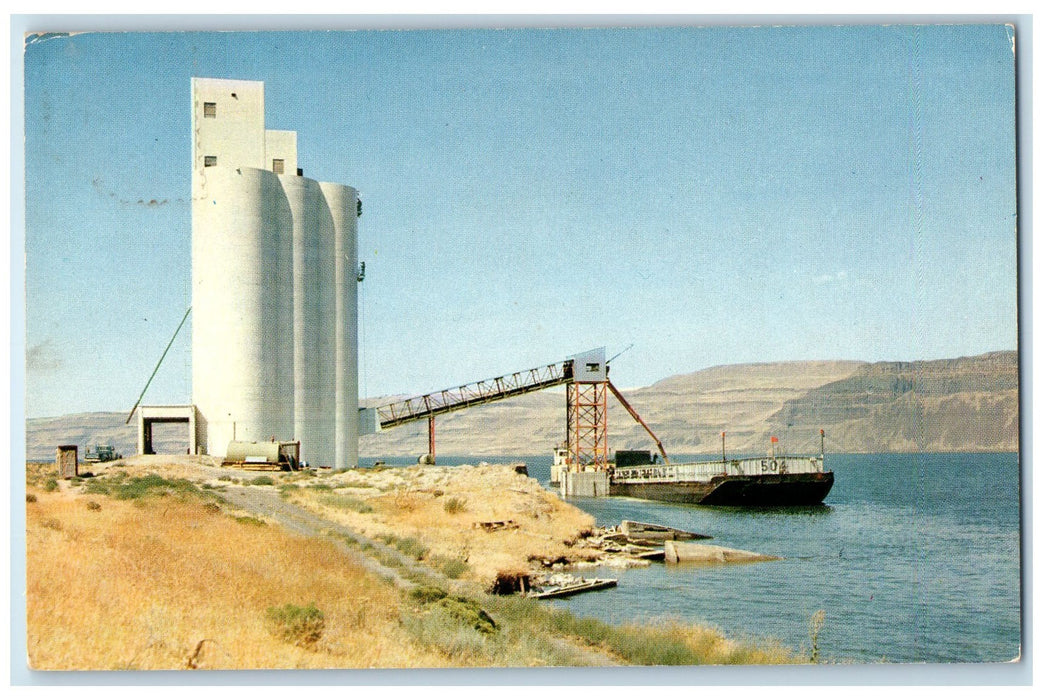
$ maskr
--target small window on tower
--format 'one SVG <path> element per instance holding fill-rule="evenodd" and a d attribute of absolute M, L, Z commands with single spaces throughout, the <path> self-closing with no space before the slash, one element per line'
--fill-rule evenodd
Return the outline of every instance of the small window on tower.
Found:
<path fill-rule="evenodd" d="M 217 165 L 217 156 L 210 155 L 206 155 L 204 158 L 204 167 L 212 167 Z"/>
<path fill-rule="evenodd" d="M 216 118 L 216 102 L 204 102 L 204 118 Z"/>
<path fill-rule="evenodd" d="M 273 159 L 272 164 L 272 171 L 277 174 L 284 174 L 284 159 Z"/>

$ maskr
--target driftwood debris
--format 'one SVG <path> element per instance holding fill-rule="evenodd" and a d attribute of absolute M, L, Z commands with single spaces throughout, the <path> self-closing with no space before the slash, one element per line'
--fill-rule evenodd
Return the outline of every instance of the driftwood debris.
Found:
<path fill-rule="evenodd" d="M 475 529 L 482 529 L 489 532 L 508 529 L 516 529 L 520 527 L 515 521 L 511 520 L 505 521 L 494 521 L 474 522 L 471 526 Z"/>
<path fill-rule="evenodd" d="M 710 539 L 710 536 L 682 530 L 667 526 L 649 523 L 645 523 L 627 520 L 622 520 L 618 531 L 631 540 L 647 540 L 659 542 L 670 540 Z"/>
<path fill-rule="evenodd" d="M 511 595 L 517 593 L 527 595 L 530 591 L 532 587 L 530 573 L 523 571 L 499 571 L 489 593 L 497 595 Z"/>
<path fill-rule="evenodd" d="M 598 531 L 584 538 L 583 543 L 587 546 L 598 549 L 609 554 L 620 555 L 634 560 L 661 561 L 665 558 L 664 543 L 674 541 L 700 539 L 710 539 L 709 536 L 661 525 L 624 520 L 618 527 L 599 528 Z"/>
<path fill-rule="evenodd" d="M 602 579 L 598 578 L 590 579 L 577 577 L 567 574 L 558 573 L 532 581 L 532 588 L 526 597 L 538 599 L 561 598 L 617 586 L 618 579 Z"/>

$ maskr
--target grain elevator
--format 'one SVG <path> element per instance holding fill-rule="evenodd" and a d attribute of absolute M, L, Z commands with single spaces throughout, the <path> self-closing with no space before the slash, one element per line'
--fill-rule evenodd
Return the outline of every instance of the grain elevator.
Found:
<path fill-rule="evenodd" d="M 298 166 L 296 132 L 265 129 L 264 82 L 192 77 L 192 391 L 196 412 L 196 438 L 200 451 L 224 457 L 229 441 L 301 440 L 301 458 L 313 464 L 343 468 L 358 464 L 357 257 L 358 192 L 350 186 L 305 178 Z"/>

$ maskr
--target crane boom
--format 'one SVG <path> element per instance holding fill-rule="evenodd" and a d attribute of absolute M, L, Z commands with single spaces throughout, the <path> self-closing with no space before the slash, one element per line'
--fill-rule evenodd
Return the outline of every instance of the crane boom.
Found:
<path fill-rule="evenodd" d="M 665 463 L 669 465 L 669 459 L 661 442 L 639 415 L 630 405 L 610 380 L 606 383 L 611 392 L 619 402 L 629 413 L 646 431 L 656 444 L 659 451 L 663 458 Z"/>

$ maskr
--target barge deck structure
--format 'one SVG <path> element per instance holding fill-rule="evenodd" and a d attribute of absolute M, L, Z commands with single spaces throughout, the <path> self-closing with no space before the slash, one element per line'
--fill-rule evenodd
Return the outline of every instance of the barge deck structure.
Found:
<path fill-rule="evenodd" d="M 754 506 L 795 506 L 820 504 L 832 488 L 834 480 L 833 473 L 825 469 L 823 457 L 778 456 L 769 458 L 748 458 L 684 464 L 660 464 L 611 470 L 608 476 L 608 495 L 633 497 L 650 500 L 707 505 Z"/>

